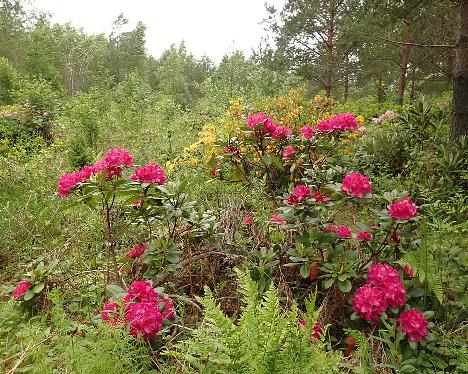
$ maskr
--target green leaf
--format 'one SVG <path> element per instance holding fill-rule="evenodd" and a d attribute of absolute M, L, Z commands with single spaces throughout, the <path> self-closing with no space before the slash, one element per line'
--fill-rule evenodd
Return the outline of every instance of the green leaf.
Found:
<path fill-rule="evenodd" d="M 324 280 L 323 287 L 326 289 L 330 288 L 334 283 L 336 279 L 337 278 L 328 278 L 325 282 Z"/>
<path fill-rule="evenodd" d="M 112 284 L 108 284 L 106 287 L 105 291 L 106 297 L 107 295 L 110 299 L 114 299 L 121 298 L 126 295 L 126 291 L 117 285 Z"/>
<path fill-rule="evenodd" d="M 310 274 L 311 264 L 303 264 L 300 268 L 300 274 L 303 278 L 307 278 L 309 275 Z"/>
<path fill-rule="evenodd" d="M 31 299 L 35 296 L 35 294 L 32 290 L 28 290 L 24 296 L 23 297 L 24 301 L 27 301 Z"/>
<path fill-rule="evenodd" d="M 45 283 L 43 282 L 38 284 L 32 288 L 32 292 L 35 294 L 37 294 L 43 290 L 45 286 Z"/>
<path fill-rule="evenodd" d="M 271 155 L 271 160 L 273 164 L 278 170 L 283 171 L 284 171 L 284 167 L 279 158 L 273 155 L 272 157 Z"/>
<path fill-rule="evenodd" d="M 350 292 L 352 288 L 352 285 L 350 280 L 348 279 L 344 280 L 346 281 L 342 281 L 338 280 L 338 286 L 341 292 L 346 293 Z"/>

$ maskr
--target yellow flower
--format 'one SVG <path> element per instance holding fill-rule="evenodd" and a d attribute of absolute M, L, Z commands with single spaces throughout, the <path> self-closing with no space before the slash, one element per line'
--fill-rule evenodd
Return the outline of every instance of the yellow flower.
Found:
<path fill-rule="evenodd" d="M 359 124 L 363 124 L 365 122 L 365 118 L 361 115 L 358 115 L 356 118 L 356 119 Z"/>

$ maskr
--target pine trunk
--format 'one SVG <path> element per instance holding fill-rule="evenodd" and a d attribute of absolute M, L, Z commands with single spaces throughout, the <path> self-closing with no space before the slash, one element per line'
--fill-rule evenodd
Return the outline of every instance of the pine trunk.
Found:
<path fill-rule="evenodd" d="M 453 118 L 451 132 L 451 137 L 455 139 L 462 135 L 468 135 L 468 0 L 460 0 L 460 9 L 459 28 L 456 47 L 456 55 L 455 68 L 453 80 Z"/>
<path fill-rule="evenodd" d="M 408 44 L 403 44 L 401 61 L 400 66 L 400 73 L 398 89 L 397 98 L 397 105 L 403 105 L 404 94 L 406 86 L 406 78 L 409 60 L 410 48 L 411 46 Z M 405 20 L 404 23 L 403 39 L 403 43 L 411 43 L 412 35 L 411 20 Z"/>

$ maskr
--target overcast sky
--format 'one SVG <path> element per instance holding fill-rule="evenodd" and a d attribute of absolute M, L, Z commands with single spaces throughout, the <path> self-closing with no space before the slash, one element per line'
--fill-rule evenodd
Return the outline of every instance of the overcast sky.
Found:
<path fill-rule="evenodd" d="M 121 12 L 129 19 L 129 26 L 133 28 L 139 20 L 147 26 L 146 41 L 146 46 L 150 54 L 157 57 L 173 43 L 177 44 L 181 41 L 185 40 L 188 50 L 198 57 L 206 54 L 217 63 L 225 53 L 238 49 L 245 51 L 249 56 L 252 48 L 256 48 L 266 32 L 260 23 L 266 17 L 265 2 L 280 9 L 286 0 L 69 0 L 34 0 L 35 8 L 52 13 L 52 21 L 60 23 L 70 22 L 73 26 L 81 27 L 88 33 L 109 33 L 113 22 Z"/>

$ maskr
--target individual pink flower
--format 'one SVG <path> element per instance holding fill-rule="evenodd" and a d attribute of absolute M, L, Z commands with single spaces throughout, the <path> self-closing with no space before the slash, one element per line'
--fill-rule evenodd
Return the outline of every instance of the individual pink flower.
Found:
<path fill-rule="evenodd" d="M 272 223 L 281 224 L 285 224 L 286 222 L 286 220 L 276 215 L 274 215 L 271 217 L 271 221 Z"/>
<path fill-rule="evenodd" d="M 262 124 L 266 125 L 267 123 L 272 124 L 273 122 L 270 117 L 269 117 L 265 114 L 261 112 L 257 112 L 259 113 L 252 114 L 247 117 L 246 121 L 246 125 L 251 128 L 255 129 L 261 124 Z"/>
<path fill-rule="evenodd" d="M 272 138 L 276 140 L 280 140 L 283 138 L 290 138 L 293 134 L 291 129 L 281 126 L 276 126 L 276 127 L 272 133 Z"/>
<path fill-rule="evenodd" d="M 397 220 L 404 221 L 416 217 L 417 213 L 417 209 L 416 205 L 412 202 L 410 198 L 406 196 L 403 199 L 394 201 L 388 208 L 388 212 L 389 216 Z"/>
<path fill-rule="evenodd" d="M 312 194 L 312 192 L 310 188 L 306 185 L 299 185 L 295 187 L 293 191 L 294 196 L 296 197 L 298 202 L 300 202 L 305 199 L 311 196 Z"/>
<path fill-rule="evenodd" d="M 59 179 L 57 187 L 58 193 L 60 197 L 64 197 L 68 196 L 71 192 L 78 184 L 82 182 L 83 176 L 81 172 L 82 171 L 73 171 L 75 172 L 63 174 Z"/>
<path fill-rule="evenodd" d="M 252 225 L 254 222 L 252 215 L 248 215 L 244 217 L 243 222 L 244 224 L 248 225 Z"/>
<path fill-rule="evenodd" d="M 128 252 L 125 256 L 126 259 L 135 259 L 139 257 L 144 253 L 145 253 L 148 247 L 146 244 L 137 244 L 132 250 Z"/>
<path fill-rule="evenodd" d="M 282 155 L 283 155 L 283 159 L 288 160 L 290 160 L 294 155 L 296 152 L 296 150 L 291 146 L 286 146 L 288 147 L 284 148 Z"/>
<path fill-rule="evenodd" d="M 306 321 L 303 319 L 299 319 L 298 321 L 298 325 L 301 327 L 306 327 Z"/>
<path fill-rule="evenodd" d="M 359 232 L 357 236 L 360 241 L 368 241 L 372 240 L 372 234 L 371 234 L 367 232 Z"/>
<path fill-rule="evenodd" d="M 313 332 L 312 330 L 311 338 L 318 340 L 321 338 L 322 332 L 322 328 L 321 324 L 317 322 L 313 327 Z"/>
<path fill-rule="evenodd" d="M 15 300 L 19 300 L 20 298 L 24 296 L 29 289 L 31 285 L 32 284 L 28 281 L 21 281 L 17 286 L 13 292 L 12 291 L 12 296 Z"/>
<path fill-rule="evenodd" d="M 299 130 L 299 131 L 301 135 L 304 139 L 309 139 L 313 137 L 315 133 L 313 129 L 310 125 L 306 125 L 300 129 Z"/>
<path fill-rule="evenodd" d="M 371 184 L 367 176 L 360 173 L 350 173 L 346 175 L 342 182 L 341 190 L 347 192 L 348 196 L 363 198 L 367 194 L 371 192 Z"/>
<path fill-rule="evenodd" d="M 158 164 L 148 164 L 143 167 L 135 169 L 135 170 L 131 178 L 134 182 L 145 183 L 162 185 L 166 183 L 166 177 L 164 172 Z"/>
<path fill-rule="evenodd" d="M 410 268 L 408 265 L 404 265 L 403 270 L 404 274 L 410 279 L 414 278 L 415 273 L 414 269 Z"/>
<path fill-rule="evenodd" d="M 297 205 L 299 202 L 297 198 L 294 194 L 292 194 L 288 196 L 286 202 L 287 200 L 287 204 L 291 206 L 293 205 Z"/>
<path fill-rule="evenodd" d="M 102 320 L 108 323 L 113 325 L 117 324 L 120 320 L 120 316 L 119 307 L 117 303 L 110 303 L 110 302 L 104 304 L 103 309 L 101 312 L 101 316 Z"/>
<path fill-rule="evenodd" d="M 115 148 L 110 150 L 109 150 L 103 159 L 107 167 L 129 167 L 133 166 L 133 156 L 126 150 L 122 148 Z"/>
<path fill-rule="evenodd" d="M 397 324 L 403 333 L 408 335 L 409 340 L 413 342 L 422 342 L 429 333 L 428 328 L 428 322 L 425 318 L 423 314 L 414 308 L 409 310 L 401 312 L 397 320 Z"/>
<path fill-rule="evenodd" d="M 317 191 L 314 195 L 314 199 L 318 202 L 326 203 L 331 200 L 330 197 L 328 197 L 324 195 L 322 195 L 320 191 Z"/>
<path fill-rule="evenodd" d="M 377 287 L 375 287 L 370 284 L 366 284 L 358 289 L 354 295 L 353 300 L 353 310 L 361 317 L 367 321 L 372 323 L 376 323 L 380 318 L 381 314 L 387 309 L 387 303 L 381 290 Z"/>
<path fill-rule="evenodd" d="M 342 225 L 337 226 L 337 227 L 331 224 L 330 223 L 327 227 L 329 232 L 333 233 L 338 235 L 340 239 L 344 239 L 351 238 L 352 234 L 351 230 L 346 226 Z"/>

